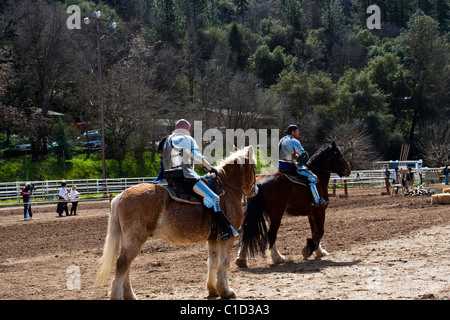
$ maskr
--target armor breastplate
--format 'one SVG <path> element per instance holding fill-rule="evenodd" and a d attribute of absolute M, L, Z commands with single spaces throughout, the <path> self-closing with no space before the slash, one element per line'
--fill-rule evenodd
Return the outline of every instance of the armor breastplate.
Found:
<path fill-rule="evenodd" d="M 194 170 L 194 164 L 192 156 L 194 150 L 199 149 L 194 139 L 189 135 L 184 135 L 184 134 L 175 132 L 167 138 L 164 145 L 163 156 L 163 163 L 165 172 L 168 172 L 176 170 L 182 170 L 184 177 L 190 179 L 201 179 L 198 175 Z"/>
<path fill-rule="evenodd" d="M 294 163 L 295 163 L 299 155 L 303 152 L 303 148 L 298 140 L 293 137 L 294 136 L 287 135 L 280 140 L 279 145 L 279 161 L 283 162 Z"/>

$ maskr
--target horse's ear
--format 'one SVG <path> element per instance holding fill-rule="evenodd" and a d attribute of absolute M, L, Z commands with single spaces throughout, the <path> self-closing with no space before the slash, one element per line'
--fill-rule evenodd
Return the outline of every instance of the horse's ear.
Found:
<path fill-rule="evenodd" d="M 250 159 L 251 155 L 252 157 L 254 153 L 254 149 L 253 145 L 249 145 L 248 150 L 248 155 Z"/>
<path fill-rule="evenodd" d="M 335 142 L 334 140 L 332 143 L 332 147 L 333 149 L 337 149 Z"/>

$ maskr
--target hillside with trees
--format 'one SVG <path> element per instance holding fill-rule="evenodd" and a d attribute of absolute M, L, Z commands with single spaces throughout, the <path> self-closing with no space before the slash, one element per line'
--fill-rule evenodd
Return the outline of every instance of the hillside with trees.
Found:
<path fill-rule="evenodd" d="M 181 116 L 191 121 L 202 120 L 203 128 L 236 129 L 262 128 L 283 130 L 293 122 L 301 127 L 301 141 L 310 154 L 332 138 L 340 145 L 354 169 L 370 168 L 370 162 L 377 159 L 398 160 L 402 144 L 411 144 L 409 159 L 424 159 L 425 166 L 442 166 L 449 163 L 450 151 L 450 0 L 371 1 L 361 0 L 115 0 L 94 1 L 8 0 L 0 2 L 0 140 L 2 165 L 21 159 L 37 165 L 54 157 L 56 164 L 99 157 L 96 149 L 84 148 L 83 132 L 100 129 L 97 47 L 94 22 L 86 26 L 82 20 L 98 9 L 102 17 L 117 22 L 117 28 L 102 27 L 107 33 L 101 38 L 105 122 L 106 156 L 118 166 L 112 175 L 123 176 L 144 172 L 129 173 L 125 168 L 129 163 L 150 162 L 148 169 L 157 166 L 156 144 Z M 75 5 L 81 9 L 81 29 L 69 29 L 67 7 Z M 366 11 L 371 4 L 380 7 L 381 29 L 368 29 L 367 20 L 372 15 Z M 18 144 L 30 144 L 26 156 L 13 150 Z M 38 177 L 24 175 L 22 179 L 51 178 L 45 174 Z M 75 147 L 66 141 L 75 141 Z"/>

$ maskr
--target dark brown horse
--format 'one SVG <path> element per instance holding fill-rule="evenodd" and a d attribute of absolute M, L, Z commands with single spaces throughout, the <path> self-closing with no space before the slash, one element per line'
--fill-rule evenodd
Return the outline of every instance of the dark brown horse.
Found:
<path fill-rule="evenodd" d="M 286 259 L 278 252 L 275 242 L 282 218 L 284 214 L 296 216 L 308 216 L 312 234 L 312 238 L 307 239 L 307 245 L 302 249 L 303 258 L 307 258 L 314 252 L 317 258 L 328 253 L 320 247 L 320 241 L 324 233 L 325 212 L 326 207 L 312 207 L 313 197 L 309 186 L 292 183 L 284 174 L 260 175 L 257 180 L 259 191 L 257 196 L 249 200 L 243 224 L 243 231 L 239 253 L 236 263 L 239 267 L 247 267 L 247 254 L 254 256 L 257 252 L 265 253 L 268 240 L 273 264 L 282 263 Z M 334 142 L 330 145 L 325 145 L 312 156 L 306 165 L 318 178 L 317 189 L 321 196 L 328 202 L 328 186 L 331 172 L 336 173 L 340 176 L 348 176 L 351 169 Z M 266 220 L 270 220 L 270 227 L 267 233 Z"/>

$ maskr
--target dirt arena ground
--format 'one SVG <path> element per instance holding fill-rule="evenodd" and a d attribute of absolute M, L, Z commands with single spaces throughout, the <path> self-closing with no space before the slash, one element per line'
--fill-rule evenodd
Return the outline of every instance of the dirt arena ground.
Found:
<path fill-rule="evenodd" d="M 322 246 L 330 255 L 319 259 L 302 260 L 301 251 L 309 234 L 307 217 L 284 217 L 277 242 L 279 250 L 289 259 L 284 264 L 272 266 L 264 256 L 250 259 L 248 269 L 239 269 L 234 263 L 237 251 L 236 241 L 229 277 L 239 299 L 450 299 L 450 205 L 430 205 L 430 197 L 381 196 L 382 188 L 349 189 L 349 198 L 332 198 L 327 214 Z M 0 299 L 40 300 L 45 299 L 79 300 L 84 299 L 107 299 L 109 284 L 99 288 L 93 285 L 106 234 L 109 205 L 108 201 L 78 204 L 78 216 L 57 218 L 54 206 L 33 206 L 35 221 L 23 221 L 22 208 L 0 208 Z M 206 299 L 207 293 L 205 289 L 207 252 L 206 245 L 176 246 L 151 237 L 132 266 L 131 280 L 137 295 L 140 299 Z M 431 186 L 438 192 L 442 190 L 443 185 Z"/>

